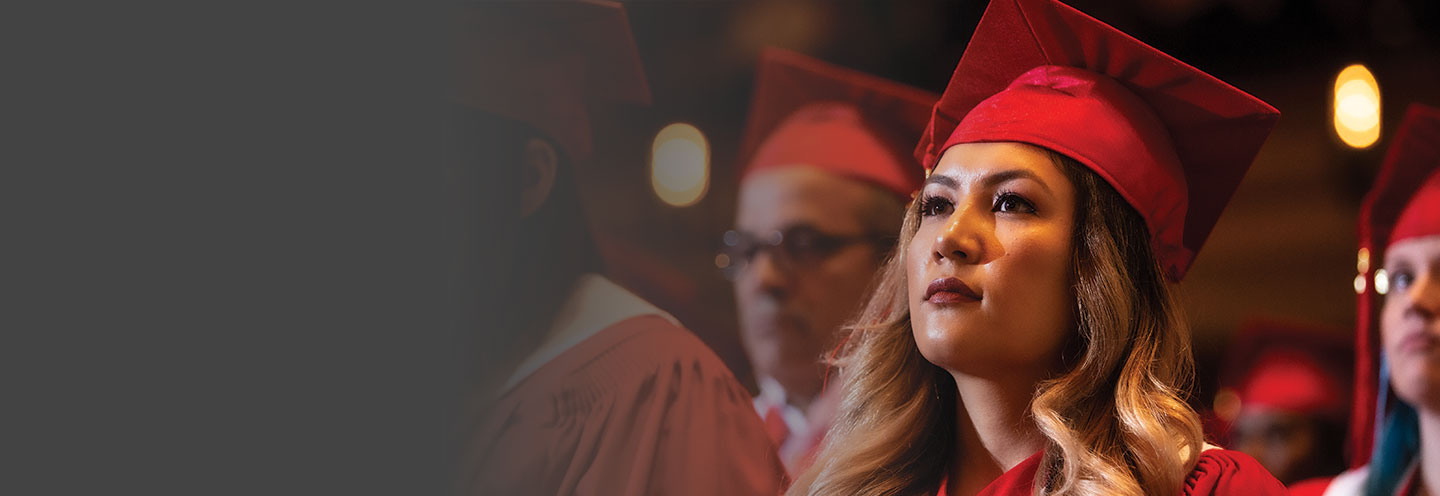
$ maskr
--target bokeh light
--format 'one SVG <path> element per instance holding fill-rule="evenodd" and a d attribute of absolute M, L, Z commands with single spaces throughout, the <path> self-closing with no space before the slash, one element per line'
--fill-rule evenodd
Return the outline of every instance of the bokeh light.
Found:
<path fill-rule="evenodd" d="M 1379 88 L 1374 76 L 1364 65 L 1355 64 L 1347 67 L 1340 72 L 1335 81 L 1333 108 L 1333 121 L 1338 137 L 1347 145 L 1354 148 L 1365 148 L 1374 144 L 1379 138 L 1381 113 Z"/>
<path fill-rule="evenodd" d="M 657 196 L 668 205 L 679 207 L 691 206 L 700 201 L 708 190 L 710 171 L 708 142 L 701 131 L 687 123 L 674 123 L 664 127 L 655 137 L 651 157 L 651 185 Z"/>

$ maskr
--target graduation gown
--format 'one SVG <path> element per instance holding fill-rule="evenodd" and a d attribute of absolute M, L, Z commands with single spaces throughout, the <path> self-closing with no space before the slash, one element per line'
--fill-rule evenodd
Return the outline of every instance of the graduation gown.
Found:
<path fill-rule="evenodd" d="M 466 488 L 470 494 L 501 495 L 653 495 L 670 494 L 774 496 L 784 490 L 785 472 L 746 392 L 716 355 L 671 317 L 599 276 L 588 276 L 579 283 L 545 343 L 522 365 L 483 419 L 471 444 Z"/>
<path fill-rule="evenodd" d="M 1365 465 L 1354 469 L 1348 470 L 1334 477 L 1324 477 L 1302 481 L 1290 487 L 1291 496 L 1361 496 L 1365 494 L 1364 487 L 1369 471 L 1369 466 Z M 1396 496 L 1408 496 L 1417 493 L 1420 486 L 1418 458 L 1406 470 L 1394 494 Z"/>
<path fill-rule="evenodd" d="M 1195 467 L 1186 479 L 1181 494 L 1188 496 L 1217 495 L 1287 495 L 1286 488 L 1254 459 L 1237 451 L 1218 449 L 1211 449 L 1202 452 Z M 1028 496 L 1033 494 L 1034 481 L 1042 457 L 1042 453 L 1037 453 L 1006 472 L 983 489 L 977 496 Z M 947 489 L 943 482 L 937 495 L 944 496 Z"/>

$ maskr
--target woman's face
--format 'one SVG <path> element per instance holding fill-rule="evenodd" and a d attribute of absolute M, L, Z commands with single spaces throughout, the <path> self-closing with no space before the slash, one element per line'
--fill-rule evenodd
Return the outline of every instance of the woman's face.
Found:
<path fill-rule="evenodd" d="M 1074 332 L 1074 297 L 1070 282 L 1073 225 L 1075 214 L 1075 187 L 1043 149 L 1023 143 L 965 143 L 947 149 L 920 192 L 920 225 L 906 252 L 907 282 L 912 328 L 919 351 L 931 362 L 954 373 L 981 376 L 1020 368 L 1047 369 L 1056 365 L 1067 336 Z"/>
<path fill-rule="evenodd" d="M 1383 304 L 1381 320 L 1382 343 L 1391 368 L 1391 383 L 1399 397 L 1417 408 L 1440 410 L 1440 235 L 1403 240 L 1389 247 L 1385 254 L 1385 269 L 1389 275 L 1389 289 Z"/>

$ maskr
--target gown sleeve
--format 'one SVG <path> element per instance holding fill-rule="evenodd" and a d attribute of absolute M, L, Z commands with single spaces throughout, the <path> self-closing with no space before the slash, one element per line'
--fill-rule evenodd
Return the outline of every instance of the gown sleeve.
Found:
<path fill-rule="evenodd" d="M 1203 451 L 1197 464 L 1186 479 L 1182 494 L 1189 496 L 1208 495 L 1288 495 L 1286 488 L 1252 457 L 1237 451 L 1218 449 Z"/>

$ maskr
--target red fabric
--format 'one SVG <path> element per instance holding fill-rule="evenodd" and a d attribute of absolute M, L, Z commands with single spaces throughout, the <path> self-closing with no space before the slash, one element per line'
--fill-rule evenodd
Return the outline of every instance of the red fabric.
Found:
<path fill-rule="evenodd" d="M 741 151 L 745 167 L 742 177 L 768 168 L 807 165 L 880 186 L 907 200 L 923 179 L 923 173 L 908 152 L 915 136 L 923 129 L 937 95 L 881 78 L 836 66 L 794 52 L 768 47 L 761 55 Z"/>
<path fill-rule="evenodd" d="M 1182 494 L 1191 496 L 1206 495 L 1287 495 L 1287 489 L 1253 458 L 1238 451 L 1213 449 L 1201 453 L 1196 466 L 1186 479 Z"/>
<path fill-rule="evenodd" d="M 1412 238 L 1431 236 L 1440 234 L 1440 171 L 1433 172 L 1411 199 L 1409 204 L 1399 216 L 1390 238 L 1389 244 Z M 1440 160 L 1439 156 L 1434 160 Z"/>
<path fill-rule="evenodd" d="M 613 2 L 592 0 L 556 2 L 479 2 L 466 6 L 461 17 L 461 33 L 457 52 L 455 100 L 474 108 L 529 124 L 553 138 L 573 159 L 582 160 L 592 152 L 590 113 L 593 106 L 619 104 L 649 104 L 650 94 L 623 6 Z"/>
<path fill-rule="evenodd" d="M 1353 346 L 1350 338 L 1337 329 L 1312 324 L 1263 318 L 1250 318 L 1245 321 L 1227 350 L 1220 377 L 1220 387 L 1237 390 L 1243 408 L 1263 407 L 1328 417 L 1342 422 L 1349 410 L 1351 385 L 1348 379 L 1352 369 Z"/>
<path fill-rule="evenodd" d="M 980 491 L 976 496 L 1028 495 L 1033 494 L 1033 488 L 1036 474 L 1043 455 L 1043 451 L 1033 455 L 1007 471 Z"/>
<path fill-rule="evenodd" d="M 472 439 L 465 466 L 470 469 L 466 488 L 470 494 L 581 495 L 774 495 L 783 490 L 785 472 L 744 389 L 735 380 L 723 363 L 692 334 L 655 315 L 631 318 L 607 328 L 554 358 L 504 395 L 488 412 Z"/>
<path fill-rule="evenodd" d="M 981 490 L 976 496 L 1031 495 L 1035 477 L 1044 452 L 1042 451 L 1024 460 L 1004 473 Z M 948 479 L 942 479 L 938 492 L 938 496 L 946 496 L 948 489 Z"/>
<path fill-rule="evenodd" d="M 775 445 L 779 446 L 783 445 L 788 438 L 790 433 L 780 408 L 776 406 L 771 406 L 765 413 L 763 417 L 764 426 L 768 435 Z"/>
<path fill-rule="evenodd" d="M 837 390 L 822 390 L 821 394 L 815 398 L 803 412 L 805 419 L 799 430 L 792 430 L 781 415 L 782 405 L 772 404 L 763 394 L 755 399 L 756 408 L 766 411 L 765 420 L 778 449 L 779 455 L 789 474 L 796 476 L 802 473 L 813 463 L 826 434 L 837 416 L 841 397 Z M 775 428 L 770 426 L 772 411 L 776 422 Z"/>
<path fill-rule="evenodd" d="M 1322 413 L 1343 415 L 1347 402 L 1339 381 L 1335 378 L 1310 356 L 1293 350 L 1281 350 L 1264 355 L 1252 370 L 1250 375 L 1240 388 L 1241 404 L 1243 408 L 1263 407 L 1301 413 Z"/>
<path fill-rule="evenodd" d="M 962 142 L 1015 141 L 1049 148 L 1078 160 L 1107 180 L 1146 219 L 1155 249 L 1172 280 L 1182 278 L 1280 115 L 1273 107 L 1055 0 L 995 0 L 989 4 L 914 153 L 926 168 L 933 168 L 946 148 Z"/>
<path fill-rule="evenodd" d="M 1362 274 L 1367 282 L 1365 289 L 1357 298 L 1357 315 L 1355 381 L 1350 433 L 1351 468 L 1367 464 L 1371 451 L 1378 386 L 1379 357 L 1378 314 L 1383 296 L 1374 291 L 1374 271 L 1382 267 L 1383 251 L 1400 215 L 1429 176 L 1440 170 L 1440 109 L 1413 103 L 1408 109 L 1389 146 L 1374 184 L 1362 203 L 1359 218 L 1360 249 L 1369 251 L 1371 261 L 1367 270 Z"/>
<path fill-rule="evenodd" d="M 1329 487 L 1335 477 L 1325 477 L 1309 479 L 1295 483 L 1288 488 L 1290 496 L 1322 496 Z"/>
<path fill-rule="evenodd" d="M 1287 495 L 1286 488 L 1256 461 L 1247 455 L 1236 451 L 1214 449 L 1202 452 L 1196 466 L 1187 477 L 1181 494 L 1188 496 L 1213 495 Z M 1043 452 L 1032 456 L 1006 472 L 979 492 L 976 496 L 1029 496 L 1033 494 L 1034 483 Z M 947 489 L 947 481 L 942 481 L 938 495 L 945 496 Z"/>

